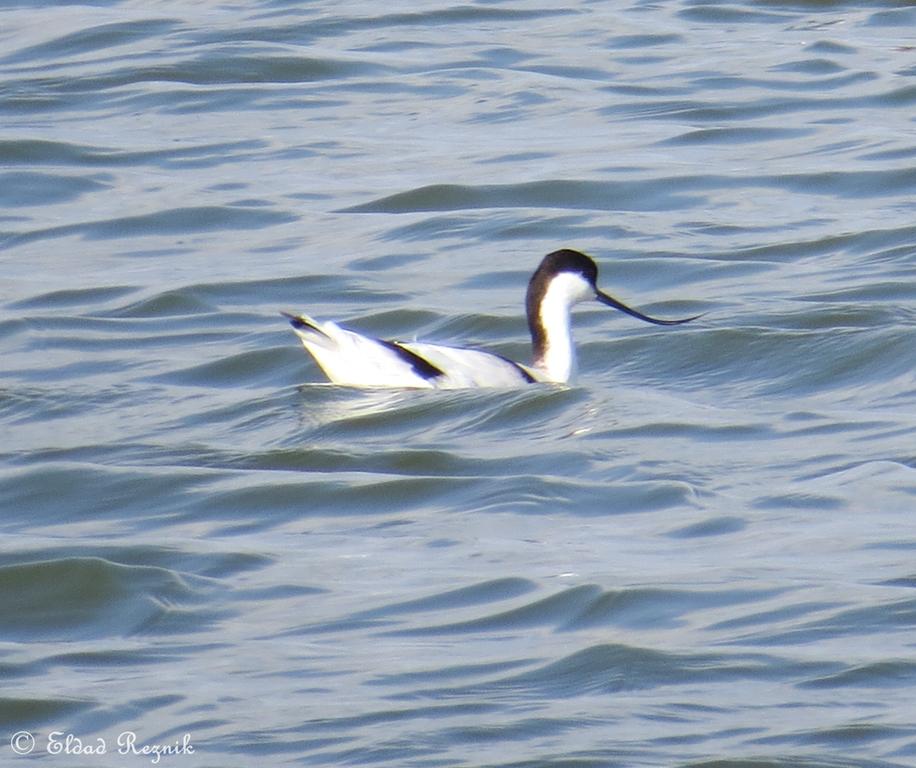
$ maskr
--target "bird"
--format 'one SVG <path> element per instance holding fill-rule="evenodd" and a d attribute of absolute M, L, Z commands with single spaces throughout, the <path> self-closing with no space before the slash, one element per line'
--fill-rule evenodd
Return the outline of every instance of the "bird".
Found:
<path fill-rule="evenodd" d="M 593 259 L 580 251 L 565 248 L 546 254 L 528 282 L 525 305 L 533 352 L 532 364 L 523 364 L 493 352 L 418 341 L 393 341 L 367 336 L 329 321 L 320 322 L 304 314 L 282 312 L 305 347 L 332 384 L 362 388 L 403 388 L 448 389 L 517 387 L 534 383 L 568 384 L 576 374 L 576 356 L 570 321 L 571 308 L 582 301 L 595 300 L 645 322 L 666 326 L 685 324 L 697 319 L 700 315 L 678 319 L 659 319 L 637 311 L 599 289 L 597 285 L 598 267 Z"/>

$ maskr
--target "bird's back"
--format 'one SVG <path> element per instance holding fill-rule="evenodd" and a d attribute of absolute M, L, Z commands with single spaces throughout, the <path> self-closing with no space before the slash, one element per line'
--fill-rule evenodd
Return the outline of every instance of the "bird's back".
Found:
<path fill-rule="evenodd" d="M 320 322 L 304 315 L 288 315 L 294 330 L 305 348 L 333 383 L 346 386 L 373 387 L 436 388 L 442 389 L 480 387 L 512 387 L 539 380 L 535 371 L 498 355 L 482 351 L 421 342 L 395 342 L 370 337 L 342 327 L 332 322 Z"/>

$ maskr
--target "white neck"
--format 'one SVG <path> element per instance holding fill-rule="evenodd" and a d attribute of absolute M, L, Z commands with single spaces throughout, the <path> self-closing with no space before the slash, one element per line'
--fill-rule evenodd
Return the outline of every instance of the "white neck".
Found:
<path fill-rule="evenodd" d="M 539 305 L 537 319 L 543 334 L 543 349 L 535 350 L 534 366 L 542 371 L 548 382 L 567 383 L 575 376 L 577 368 L 576 354 L 571 332 L 570 309 L 573 304 L 587 297 L 592 291 L 588 285 L 580 276 L 571 274 L 562 274 L 552 280 Z"/>

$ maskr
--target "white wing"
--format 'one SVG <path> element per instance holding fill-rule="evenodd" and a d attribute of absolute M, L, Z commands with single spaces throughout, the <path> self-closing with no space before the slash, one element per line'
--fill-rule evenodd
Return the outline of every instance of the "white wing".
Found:
<path fill-rule="evenodd" d="M 290 320 L 294 330 L 305 348 L 333 383 L 346 386 L 364 387 L 462 388 L 485 387 L 515 387 L 542 379 L 538 372 L 497 355 L 481 351 L 417 342 L 391 342 L 362 335 L 331 322 L 319 322 L 305 315 L 285 314 Z"/>
<path fill-rule="evenodd" d="M 527 366 L 523 366 L 501 356 L 478 350 L 459 348 L 420 342 L 403 342 L 398 345 L 418 355 L 444 372 L 445 376 L 431 381 L 433 387 L 440 388 L 509 387 L 516 387 L 539 380 L 538 374 Z"/>
<path fill-rule="evenodd" d="M 332 322 L 319 322 L 305 315 L 287 315 L 296 333 L 305 348 L 312 356 L 331 382 L 341 385 L 359 387 L 414 387 L 431 388 L 430 377 L 434 372 L 431 367 L 424 367 L 422 359 L 413 360 L 410 354 L 389 343 L 345 329 Z"/>

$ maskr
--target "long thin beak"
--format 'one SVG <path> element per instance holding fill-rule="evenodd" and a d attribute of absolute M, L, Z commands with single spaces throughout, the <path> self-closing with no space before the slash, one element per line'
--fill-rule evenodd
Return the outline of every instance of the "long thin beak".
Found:
<path fill-rule="evenodd" d="M 698 315 L 686 318 L 668 320 L 655 318 L 651 317 L 631 308 L 607 294 L 601 291 L 596 289 L 596 299 L 602 303 L 622 311 L 634 317 L 649 323 L 660 325 L 676 325 L 686 323 L 701 317 L 703 315 Z"/>

